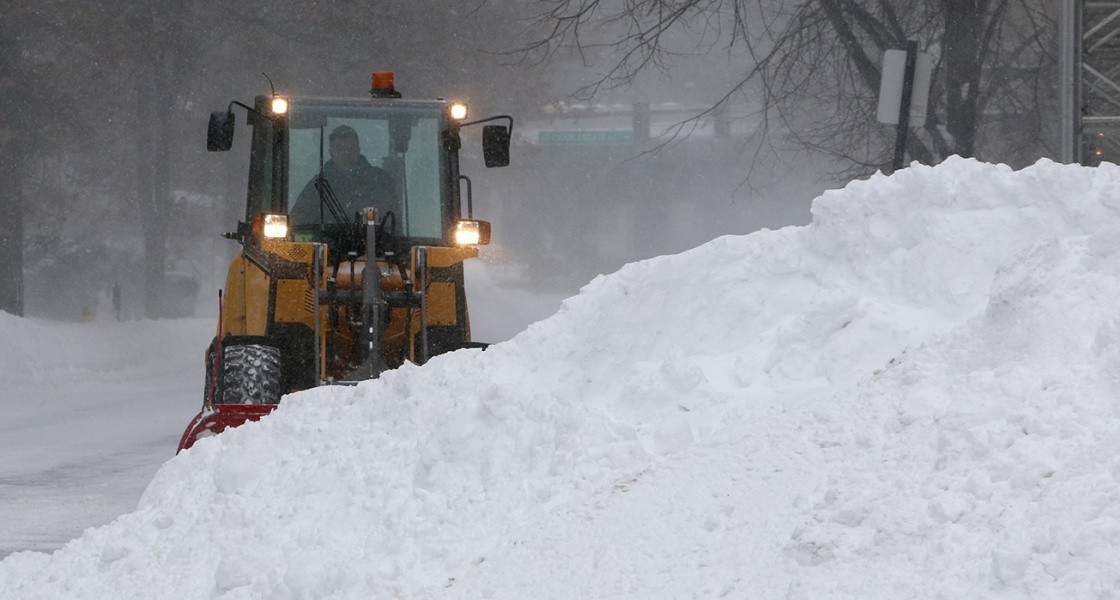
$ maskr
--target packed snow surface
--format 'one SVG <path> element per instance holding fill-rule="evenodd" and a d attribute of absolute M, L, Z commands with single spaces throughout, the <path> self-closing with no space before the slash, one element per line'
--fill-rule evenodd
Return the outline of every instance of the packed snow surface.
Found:
<path fill-rule="evenodd" d="M 323 388 L 293 395 L 270 418 L 204 441 L 163 465 L 135 511 L 80 537 L 52 555 L 23 551 L 0 562 L 0 598 L 270 598 L 1110 598 L 1120 587 L 1120 263 L 1120 167 L 1088 169 L 1043 162 L 1022 171 L 956 158 L 936 167 L 913 166 L 891 177 L 875 176 L 817 198 L 811 225 L 721 238 L 688 252 L 632 264 L 590 283 L 551 317 L 487 351 L 460 351 L 352 388 Z"/>
<path fill-rule="evenodd" d="M 0 311 L 0 558 L 19 550 L 55 550 L 91 525 L 102 525 L 135 508 L 144 488 L 178 443 L 184 423 L 196 413 L 201 400 L 202 351 L 213 336 L 216 319 L 74 323 L 20 319 Z"/>

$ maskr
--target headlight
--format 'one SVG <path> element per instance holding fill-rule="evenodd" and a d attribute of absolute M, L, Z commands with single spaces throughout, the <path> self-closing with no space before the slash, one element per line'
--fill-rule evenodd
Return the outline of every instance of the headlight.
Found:
<path fill-rule="evenodd" d="M 465 246 L 484 245 L 488 244 L 490 240 L 490 223 L 486 221 L 470 220 L 463 220 L 456 223 L 455 236 L 455 241 L 457 245 Z"/>
<path fill-rule="evenodd" d="M 449 107 L 451 119 L 463 121 L 467 116 L 468 112 L 468 108 L 466 104 L 461 102 L 454 102 Z"/>
<path fill-rule="evenodd" d="M 288 108 L 288 102 L 285 98 L 279 97 L 274 97 L 272 100 L 272 110 L 273 114 L 279 115 L 287 113 Z"/>
<path fill-rule="evenodd" d="M 288 231 L 288 219 L 287 215 L 281 214 L 265 214 L 263 220 L 263 235 L 267 238 L 286 238 Z"/>

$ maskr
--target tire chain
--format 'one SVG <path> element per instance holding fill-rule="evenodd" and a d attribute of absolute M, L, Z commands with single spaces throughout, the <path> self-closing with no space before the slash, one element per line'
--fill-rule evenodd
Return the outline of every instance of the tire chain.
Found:
<path fill-rule="evenodd" d="M 281 394 L 280 388 L 281 362 L 280 352 L 277 348 L 260 345 L 237 345 L 224 348 L 223 389 L 223 402 L 230 404 L 275 404 L 279 402 Z"/>

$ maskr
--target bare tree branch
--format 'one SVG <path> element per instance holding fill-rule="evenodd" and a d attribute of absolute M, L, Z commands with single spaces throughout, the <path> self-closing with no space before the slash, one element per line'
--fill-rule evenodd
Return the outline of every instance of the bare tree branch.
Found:
<path fill-rule="evenodd" d="M 971 156 L 982 152 L 997 159 L 1001 153 L 1039 152 L 1045 145 L 1042 126 L 1019 129 L 1037 132 L 1030 140 L 1017 131 L 1003 144 L 998 136 L 978 134 L 1002 123 L 1004 114 L 1030 114 L 1041 121 L 1041 107 L 1052 101 L 1039 81 L 1041 65 L 1052 63 L 1042 38 L 1052 23 L 1045 0 L 942 0 L 927 3 L 887 0 L 538 0 L 540 34 L 517 52 L 546 61 L 568 52 L 579 53 L 585 60 L 606 62 L 606 70 L 581 89 L 581 97 L 593 97 L 603 90 L 629 85 L 644 71 L 671 69 L 674 58 L 681 57 L 680 38 L 694 36 L 693 54 L 705 55 L 723 44 L 728 58 L 743 61 L 740 77 L 712 97 L 711 109 L 700 111 L 692 118 L 703 119 L 747 94 L 763 102 L 757 128 L 770 136 L 780 129 L 797 145 L 841 159 L 857 170 L 883 167 L 888 159 L 894 130 L 875 121 L 882 52 L 913 39 L 936 59 L 926 125 L 909 137 L 907 148 L 914 160 L 934 163 L 952 154 Z M 675 131 L 682 136 L 690 130 L 683 121 Z"/>

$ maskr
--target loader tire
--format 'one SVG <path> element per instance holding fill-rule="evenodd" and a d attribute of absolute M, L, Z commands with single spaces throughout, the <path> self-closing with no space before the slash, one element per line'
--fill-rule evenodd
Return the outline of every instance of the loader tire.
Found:
<path fill-rule="evenodd" d="M 224 359 L 223 375 L 221 385 L 222 403 L 233 404 L 278 404 L 281 394 L 281 358 L 279 349 L 269 346 L 251 344 L 229 346 L 223 349 Z"/>

